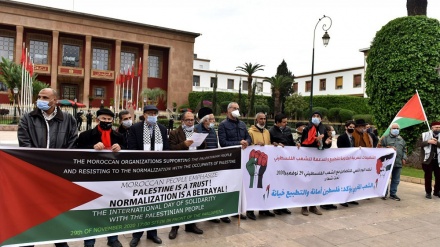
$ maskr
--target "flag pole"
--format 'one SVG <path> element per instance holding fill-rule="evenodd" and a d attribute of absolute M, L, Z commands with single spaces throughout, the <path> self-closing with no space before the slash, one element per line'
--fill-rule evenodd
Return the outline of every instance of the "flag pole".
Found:
<path fill-rule="evenodd" d="M 425 122 L 428 128 L 429 131 L 431 129 L 428 122 L 426 115 L 426 114 L 423 107 L 422 108 L 422 109 L 424 116 L 426 120 Z M 420 97 L 417 89 L 416 88 L 416 92 L 420 105 L 422 105 Z"/>

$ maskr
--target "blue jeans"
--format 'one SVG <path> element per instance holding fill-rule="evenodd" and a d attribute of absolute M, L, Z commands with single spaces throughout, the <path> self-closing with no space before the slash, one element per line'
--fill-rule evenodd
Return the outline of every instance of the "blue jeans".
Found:
<path fill-rule="evenodd" d="M 395 196 L 397 192 L 397 188 L 400 182 L 400 176 L 402 167 L 393 167 L 392 173 L 391 175 L 390 192 L 390 196 Z M 387 196 L 388 192 L 388 186 L 386 192 L 385 196 Z"/>
<path fill-rule="evenodd" d="M 84 245 L 94 245 L 96 240 L 97 239 L 86 239 L 88 240 L 84 240 Z M 118 240 L 118 236 L 117 235 L 115 236 L 111 236 L 107 237 L 108 242 L 110 243 L 115 241 Z"/>

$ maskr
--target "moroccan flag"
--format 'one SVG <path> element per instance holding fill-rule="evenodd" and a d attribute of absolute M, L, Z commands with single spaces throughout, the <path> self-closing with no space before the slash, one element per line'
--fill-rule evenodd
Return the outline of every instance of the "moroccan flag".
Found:
<path fill-rule="evenodd" d="M 401 129 L 425 122 L 427 121 L 427 118 L 422 105 L 417 91 L 416 93 L 403 107 L 397 114 L 383 135 L 383 136 L 389 134 L 390 128 L 392 123 L 398 123 Z"/>
<path fill-rule="evenodd" d="M 25 46 L 23 43 L 22 53 L 21 60 L 21 64 L 24 65 L 26 61 L 26 51 Z"/>
<path fill-rule="evenodd" d="M 138 71 L 137 76 L 140 77 L 142 72 L 142 60 L 143 59 L 139 58 Z"/>
<path fill-rule="evenodd" d="M 133 79 L 135 75 L 134 74 L 134 63 L 131 68 L 131 79 Z"/>

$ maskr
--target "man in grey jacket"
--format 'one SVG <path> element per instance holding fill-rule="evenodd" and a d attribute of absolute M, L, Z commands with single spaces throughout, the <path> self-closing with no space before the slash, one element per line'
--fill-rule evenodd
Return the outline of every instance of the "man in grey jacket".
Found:
<path fill-rule="evenodd" d="M 407 158 L 406 151 L 406 143 L 404 139 L 400 135 L 400 126 L 396 123 L 392 123 L 389 135 L 382 137 L 377 147 L 382 147 L 393 148 L 396 152 L 396 157 L 392 171 L 391 177 L 390 190 L 390 196 L 389 198 L 400 202 L 400 198 L 396 194 L 398 185 L 400 181 L 400 175 L 402 167 L 406 162 Z M 385 200 L 388 193 L 388 187 L 385 196 L 381 199 Z"/>
<path fill-rule="evenodd" d="M 56 106 L 57 102 L 57 92 L 50 88 L 45 88 L 40 91 L 38 95 L 37 106 L 39 108 L 24 115 L 20 120 L 17 133 L 20 148 L 21 147 L 55 149 L 69 149 L 73 148 L 78 136 L 76 121 L 73 116 L 68 113 L 62 112 L 60 108 Z M 55 247 L 69 247 L 65 241 L 61 243 L 55 243 Z"/>

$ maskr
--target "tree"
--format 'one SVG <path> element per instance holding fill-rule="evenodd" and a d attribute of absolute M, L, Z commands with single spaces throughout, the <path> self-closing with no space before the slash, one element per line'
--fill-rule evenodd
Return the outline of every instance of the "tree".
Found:
<path fill-rule="evenodd" d="M 9 95 L 14 95 L 13 90 L 16 86 L 20 92 L 21 86 L 21 77 L 22 71 L 21 66 L 14 63 L 14 62 L 2 57 L 2 60 L 0 64 L 0 80 L 4 82 L 9 91 Z"/>
<path fill-rule="evenodd" d="M 282 92 L 286 87 L 286 85 L 291 85 L 292 81 L 292 78 L 288 76 L 278 75 L 274 75 L 276 76 L 269 78 L 267 77 L 263 80 L 270 83 L 273 94 L 272 93 L 274 100 L 274 114 L 280 113 L 281 111 L 281 98 Z"/>
<path fill-rule="evenodd" d="M 440 101 L 438 96 L 440 92 L 439 84 L 440 80 L 434 68 L 438 67 L 440 63 L 440 24 L 438 20 L 429 18 L 425 16 L 412 16 L 394 19 L 384 26 L 377 32 L 369 51 L 367 59 L 367 68 L 365 77 L 366 85 L 366 92 L 369 97 L 369 105 L 379 130 L 385 130 L 389 125 L 397 113 L 414 93 L 418 91 L 429 121 L 440 119 Z M 407 143 L 415 143 L 421 132 L 427 129 L 427 125 L 418 125 L 401 132 Z"/>
<path fill-rule="evenodd" d="M 147 99 L 151 100 L 152 104 L 157 105 L 159 101 L 159 100 L 163 100 L 166 99 L 166 91 L 158 87 L 151 89 L 149 88 L 143 89 L 142 94 L 141 92 L 142 97 L 146 97 Z"/>
<path fill-rule="evenodd" d="M 261 67 L 264 67 L 264 65 L 248 63 L 245 63 L 244 66 L 238 66 L 237 65 L 236 70 L 241 71 L 247 74 L 248 86 L 248 102 L 251 102 L 252 94 L 252 90 L 253 74 L 257 72 L 258 71 L 263 71 L 265 70 Z M 249 107 L 248 111 L 248 115 L 249 115 L 251 111 L 251 107 Z"/>
<path fill-rule="evenodd" d="M 427 7 L 428 3 L 427 0 L 407 0 L 407 5 L 406 3 L 407 11 L 407 15 L 410 16 L 422 15 L 426 16 L 427 14 Z"/>
<path fill-rule="evenodd" d="M 282 88 L 280 97 L 281 101 L 281 112 L 284 112 L 284 107 L 286 99 L 289 96 L 293 93 L 293 89 L 292 85 L 294 80 L 294 76 L 292 72 L 288 70 L 287 64 L 283 59 L 282 63 L 278 66 L 276 75 L 280 75 L 292 78 L 291 82 L 286 84 L 285 85 L 283 89 Z M 273 94 L 275 92 L 272 92 L 272 96 Z"/>
<path fill-rule="evenodd" d="M 286 98 L 285 106 L 285 110 L 287 114 L 291 116 L 294 115 L 295 115 L 295 120 L 297 120 L 297 113 L 300 112 L 301 112 L 308 107 L 308 104 L 301 94 L 292 94 L 292 95 Z"/>

